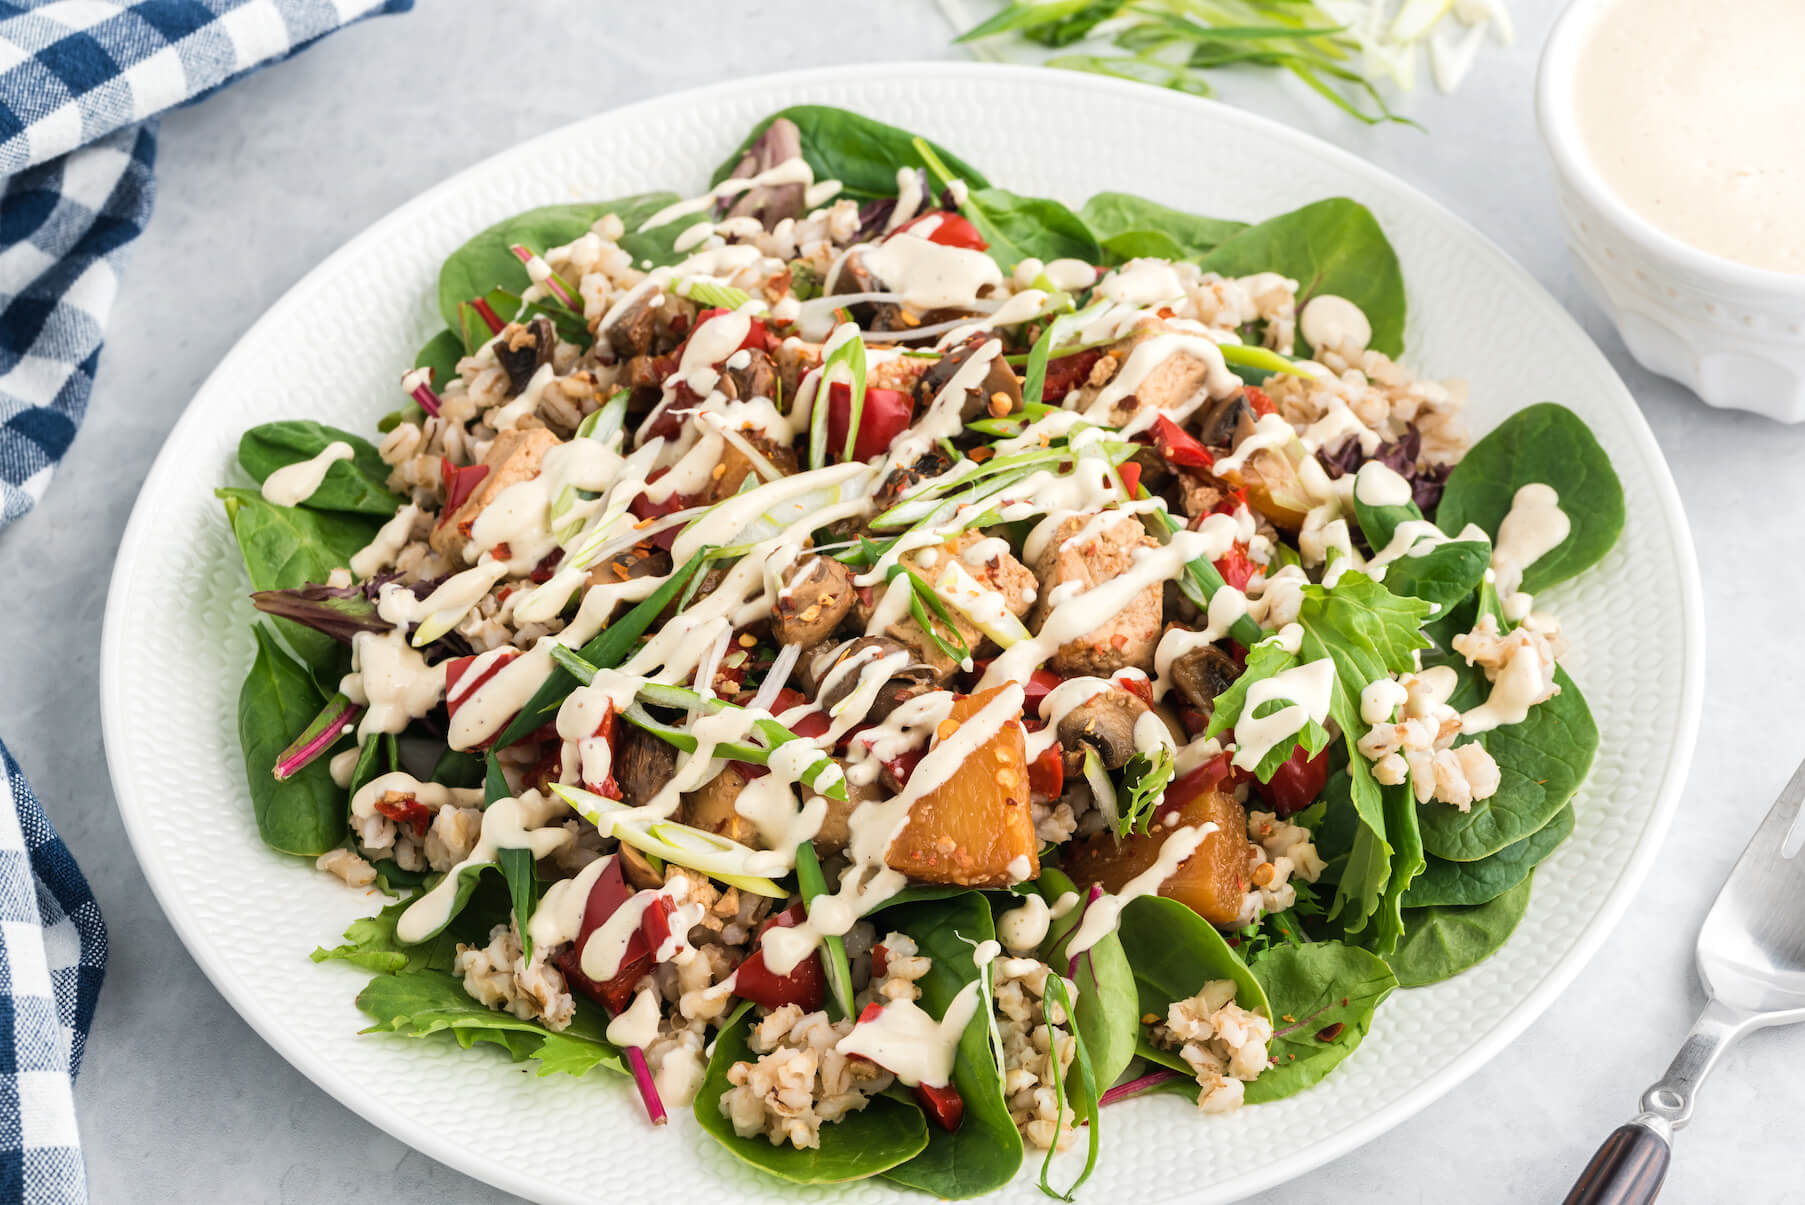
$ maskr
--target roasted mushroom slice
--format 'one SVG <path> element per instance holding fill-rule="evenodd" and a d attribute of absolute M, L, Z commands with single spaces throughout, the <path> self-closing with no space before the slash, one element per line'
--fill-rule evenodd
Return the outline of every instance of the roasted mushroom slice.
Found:
<path fill-rule="evenodd" d="M 1111 686 L 1070 710 L 1058 721 L 1057 734 L 1062 747 L 1068 751 L 1079 752 L 1086 746 L 1096 751 L 1106 768 L 1113 770 L 1124 766 L 1137 751 L 1136 726 L 1141 717 L 1150 713 L 1150 706 L 1136 694 L 1120 687 Z"/>
<path fill-rule="evenodd" d="M 1237 442 L 1242 430 L 1251 431 L 1253 422 L 1252 408 L 1241 391 L 1226 397 L 1211 401 L 1198 413 L 1196 424 L 1198 439 L 1208 447 L 1228 447 Z"/>
<path fill-rule="evenodd" d="M 1240 674 L 1240 668 L 1229 654 L 1213 645 L 1205 645 L 1185 653 L 1174 660 L 1169 671 L 1172 681 L 1193 705 L 1207 713 L 1212 709 L 1215 697 L 1229 689 Z"/>
<path fill-rule="evenodd" d="M 938 683 L 934 670 L 917 659 L 913 651 L 900 642 L 885 636 L 863 636 L 811 658 L 803 658 L 803 679 L 821 708 L 826 711 L 852 693 L 869 667 L 883 661 L 890 668 L 867 713 L 868 720 L 881 721 L 905 700 L 934 689 Z M 908 660 L 896 659 L 895 654 L 905 654 Z"/>
<path fill-rule="evenodd" d="M 636 807 L 646 804 L 666 786 L 675 773 L 676 752 L 673 746 L 629 723 L 617 723 L 612 773 L 621 790 L 623 801 Z"/>
<path fill-rule="evenodd" d="M 1002 353 L 1000 342 L 998 352 L 992 356 L 982 380 L 966 383 L 966 396 L 961 405 L 961 420 L 969 421 L 984 417 L 1001 417 L 1020 409 L 1022 404 L 1021 384 Z M 953 381 L 960 371 L 985 344 L 998 340 L 996 335 L 978 333 L 944 355 L 924 372 L 914 386 L 919 411 L 924 412 Z"/>
<path fill-rule="evenodd" d="M 497 338 L 493 346 L 496 358 L 506 373 L 509 381 L 508 396 L 516 396 L 524 390 L 539 367 L 550 362 L 556 343 L 555 331 L 549 319 L 540 314 L 527 324 L 510 323 Z"/>
<path fill-rule="evenodd" d="M 663 296 L 654 290 L 649 289 L 631 302 L 607 325 L 605 333 L 609 346 L 618 360 L 629 360 L 634 357 L 650 355 L 654 349 L 656 310 L 652 303 L 654 296 L 662 302 Z"/>
<path fill-rule="evenodd" d="M 843 620 L 853 605 L 855 594 L 851 571 L 837 560 L 817 555 L 809 555 L 790 568 L 783 578 L 771 619 L 772 635 L 781 644 L 794 644 L 810 647 L 824 641 Z"/>

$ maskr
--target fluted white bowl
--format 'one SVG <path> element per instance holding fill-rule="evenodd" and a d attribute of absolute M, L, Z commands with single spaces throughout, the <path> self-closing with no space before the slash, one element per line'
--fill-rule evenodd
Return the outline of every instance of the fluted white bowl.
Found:
<path fill-rule="evenodd" d="M 1588 421 L 1622 476 L 1630 517 L 1620 544 L 1591 572 L 1537 597 L 1562 617 L 1574 650 L 1566 662 L 1594 708 L 1602 743 L 1590 778 L 1575 799 L 1576 832 L 1538 871 L 1531 904 L 1514 937 L 1493 958 L 1449 982 L 1392 996 L 1361 1047 L 1322 1084 L 1292 1099 L 1207 1118 L 1174 1097 L 1128 1100 L 1103 1115 L 1103 1159 L 1085 1200 L 1227 1202 L 1301 1174 L 1395 1126 L 1478 1069 L 1544 1010 L 1609 934 L 1652 861 L 1689 766 L 1702 692 L 1704 643 L 1696 563 L 1673 481 L 1631 396 L 1593 344 L 1560 306 L 1494 246 L 1419 193 L 1345 152 L 1243 111 L 1140 85 L 1030 68 L 928 62 L 824 69 L 720 84 L 591 117 L 500 154 L 433 188 L 360 234 L 301 281 L 241 338 L 194 399 L 147 478 L 120 549 L 106 612 L 100 689 L 109 768 L 127 830 L 153 891 L 201 968 L 254 1029 L 318 1085 L 375 1124 L 444 1163 L 536 1201 L 678 1200 L 920 1202 L 885 1181 L 803 1190 L 754 1175 L 683 1116 L 654 1132 L 629 1087 L 603 1076 L 538 1078 L 492 1049 L 357 1033 L 367 1022 L 352 1002 L 368 975 L 344 964 L 312 965 L 306 954 L 382 903 L 258 842 L 234 726 L 237 691 L 252 653 L 244 571 L 212 487 L 242 477 L 233 458 L 241 430 L 260 421 L 304 417 L 364 430 L 399 402 L 397 377 L 439 325 L 432 289 L 442 257 L 492 221 L 530 206 L 661 188 L 698 189 L 755 120 L 789 103 L 836 103 L 943 140 L 1007 188 L 1077 204 L 1099 189 L 1129 189 L 1189 210 L 1255 221 L 1330 195 L 1368 204 L 1395 243 L 1410 293 L 1406 360 L 1431 376 L 1467 378 L 1475 434 L 1532 401 L 1561 401 Z M 995 1198 L 1022 1204 L 1044 1200 L 1027 1172 Z M 1063 1156 L 1068 1180 L 1084 1155 Z"/>
<path fill-rule="evenodd" d="M 1540 58 L 1537 85 L 1537 119 L 1553 166 L 1558 201 L 1567 239 L 1588 293 L 1606 311 L 1634 358 L 1649 370 L 1681 382 L 1714 407 L 1752 411 L 1785 422 L 1805 421 L 1805 276 L 1763 269 L 1705 252 L 1656 227 L 1611 190 L 1588 153 L 1575 117 L 1574 86 L 1586 43 L 1609 0 L 1574 0 L 1556 23 Z"/>

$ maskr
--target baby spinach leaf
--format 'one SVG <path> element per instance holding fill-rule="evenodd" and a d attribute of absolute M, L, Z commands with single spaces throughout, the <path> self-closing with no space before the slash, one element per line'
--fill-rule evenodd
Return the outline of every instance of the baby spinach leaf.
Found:
<path fill-rule="evenodd" d="M 1119 928 L 1122 947 L 1136 979 L 1140 1013 L 1165 1019 L 1170 1003 L 1195 996 L 1207 982 L 1226 979 L 1235 982 L 1237 1004 L 1272 1017 L 1269 1001 L 1258 977 L 1250 971 L 1217 930 L 1194 911 L 1176 901 L 1156 896 L 1135 898 L 1123 912 Z"/>
<path fill-rule="evenodd" d="M 1423 520 L 1423 514 L 1413 500 L 1397 505 L 1371 505 L 1361 500 L 1357 487 L 1353 499 L 1356 523 L 1368 544 L 1375 552 L 1382 550 L 1390 543 L 1398 527 L 1406 522 Z"/>
<path fill-rule="evenodd" d="M 437 294 L 440 313 L 453 331 L 461 330 L 459 305 L 499 289 L 521 295 L 532 284 L 526 268 L 508 248 L 518 243 L 537 253 L 574 241 L 589 231 L 596 221 L 611 213 L 620 216 L 628 233 L 620 245 L 639 261 L 649 258 L 656 264 L 668 264 L 673 253 L 669 243 L 680 228 L 706 216 L 697 214 L 652 231 L 640 232 L 638 226 L 663 208 L 681 199 L 673 192 L 653 192 L 605 201 L 571 203 L 540 207 L 506 218 L 472 237 L 441 266 Z"/>
<path fill-rule="evenodd" d="M 1571 525 L 1568 537 L 1525 569 L 1522 588 L 1533 593 L 1574 576 L 1602 559 L 1618 539 L 1626 517 L 1622 486 L 1610 461 L 1583 420 L 1562 405 L 1542 403 L 1517 411 L 1472 447 L 1448 477 L 1437 517 L 1444 529 L 1454 530 L 1471 521 L 1497 539 L 1499 526 L 1511 508 L 1516 492 L 1525 485 L 1539 482 L 1553 488 Z"/>
<path fill-rule="evenodd" d="M 1370 1028 L 1375 1010 L 1399 983 L 1384 961 L 1365 949 L 1331 942 L 1275 946 L 1253 963 L 1251 970 L 1269 998 L 1275 1029 L 1269 1048 L 1270 1067 L 1246 1087 L 1245 1101 L 1255 1103 L 1286 1098 L 1320 1081 L 1358 1046 Z"/>
<path fill-rule="evenodd" d="M 1478 964 L 1504 944 L 1526 912 L 1534 874 L 1487 903 L 1469 907 L 1434 907 L 1405 910 L 1406 933 L 1403 941 L 1388 961 L 1401 987 L 1417 987 L 1445 980 Z"/>
<path fill-rule="evenodd" d="M 344 961 L 367 970 L 384 973 L 395 973 L 414 970 L 434 970 L 448 972 L 452 969 L 458 938 L 449 930 L 426 942 L 413 945 L 402 944 L 396 935 L 396 927 L 401 914 L 418 898 L 416 894 L 386 905 L 377 915 L 353 921 L 345 930 L 343 943 L 332 949 L 316 948 L 310 956 L 313 962 Z"/>
<path fill-rule="evenodd" d="M 501 1045 L 515 1061 L 542 1058 L 541 1074 L 560 1072 L 580 1075 L 598 1066 L 625 1075 L 618 1051 L 606 1041 L 606 1017 L 581 1000 L 570 1026 L 555 1034 L 537 1022 L 518 1018 L 507 1012 L 489 1009 L 469 996 L 457 975 L 435 969 L 410 969 L 399 973 L 378 975 L 358 994 L 356 1005 L 375 1022 L 362 1033 L 391 1032 L 417 1038 L 448 1031 L 466 1050 L 478 1042 Z"/>
<path fill-rule="evenodd" d="M 1102 192 L 1091 197 L 1078 212 L 1113 263 L 1146 255 L 1174 259 L 1196 259 L 1247 227 L 1247 223 L 1192 215 L 1125 192 Z"/>
<path fill-rule="evenodd" d="M 237 488 L 216 489 L 240 548 L 254 590 L 288 589 L 325 581 L 333 569 L 348 566 L 351 557 L 373 539 L 380 524 L 368 516 L 276 506 L 265 501 L 256 490 Z M 275 625 L 287 643 L 320 678 L 322 667 L 336 668 L 342 660 L 339 644 L 330 636 L 279 617 Z M 335 684 L 338 675 L 325 673 Z"/>
<path fill-rule="evenodd" d="M 270 847 L 286 853 L 316 857 L 340 845 L 346 836 L 345 795 L 332 780 L 326 759 L 317 759 L 283 782 L 272 775 L 278 755 L 318 712 L 326 700 L 305 669 L 287 655 L 264 624 L 252 626 L 258 648 L 239 696 L 238 733 L 245 760 L 247 783 L 260 838 Z"/>
<path fill-rule="evenodd" d="M 780 1179 L 800 1184 L 839 1183 L 870 1178 L 900 1166 L 921 1153 L 929 1145 L 928 1124 L 921 1110 L 912 1102 L 886 1094 L 873 1097 L 865 1107 L 821 1127 L 819 1148 L 800 1149 L 788 1144 L 774 1145 L 761 1135 L 741 1138 L 721 1109 L 721 1100 L 730 1087 L 726 1074 L 735 1063 L 756 1061 L 747 1039 L 754 1019 L 747 1003 L 733 1013 L 718 1034 L 703 1083 L 694 1100 L 693 1112 L 702 1129 L 722 1144 L 736 1159 Z"/>
<path fill-rule="evenodd" d="M 447 748 L 439 757 L 430 774 L 431 781 L 448 786 L 460 788 L 473 788 L 484 784 L 486 775 L 484 759 L 471 753 Z"/>
<path fill-rule="evenodd" d="M 1077 1029 L 1093 1065 L 1098 1083 L 1107 1089 L 1132 1061 L 1140 1014 L 1138 989 L 1131 964 L 1122 946 L 1119 933 L 1109 933 L 1080 957 L 1072 976 L 1079 989 L 1074 1011 Z M 1075 908 L 1050 926 L 1048 936 L 1042 947 L 1044 962 L 1065 974 L 1071 961 L 1065 949 L 1082 915 L 1081 910 Z M 1051 905 L 1077 889 L 1070 878 L 1056 868 L 1044 867 L 1034 885 Z"/>
<path fill-rule="evenodd" d="M 1420 599 L 1444 610 L 1472 593 L 1481 581 L 1490 561 L 1491 547 L 1489 542 L 1466 540 L 1437 545 L 1422 555 L 1405 555 L 1386 566 L 1384 586 L 1394 594 Z"/>
<path fill-rule="evenodd" d="M 1062 258 L 1077 258 L 1093 263 L 1103 258 L 1101 247 L 1082 220 L 1061 202 L 1045 198 L 1026 197 L 998 188 L 972 189 L 959 211 L 972 222 L 989 245 L 988 253 L 1007 271 L 1030 256 L 1045 261 Z"/>
<path fill-rule="evenodd" d="M 390 518 L 403 500 L 386 488 L 389 469 L 374 446 L 355 434 L 308 420 L 287 420 L 262 424 L 246 431 L 240 440 L 238 458 L 245 471 L 261 485 L 275 469 L 312 458 L 336 440 L 347 444 L 354 450 L 352 459 L 335 461 L 328 468 L 318 489 L 301 504 L 311 510 L 344 511 Z"/>
<path fill-rule="evenodd" d="M 465 354 L 463 340 L 455 330 L 449 328 L 439 332 L 422 347 L 414 362 L 414 368 L 432 368 L 434 388 L 442 390 L 445 384 L 459 377 L 457 366 Z"/>
<path fill-rule="evenodd" d="M 396 735 L 391 733 L 373 733 L 365 741 L 359 751 L 348 789 L 348 796 L 354 797 L 361 788 L 374 779 L 399 768 L 399 747 Z"/>
<path fill-rule="evenodd" d="M 786 118 L 798 128 L 802 156 L 818 181 L 836 179 L 842 183 L 841 195 L 859 200 L 896 197 L 898 169 L 927 167 L 913 145 L 917 135 L 860 114 L 831 106 L 803 105 L 782 109 L 756 124 L 743 142 L 715 169 L 710 182 L 714 186 L 729 177 L 743 154 L 777 118 Z M 973 190 L 988 187 L 988 180 L 976 169 L 938 144 L 929 144 L 944 163 Z"/>
<path fill-rule="evenodd" d="M 1524 722 L 1494 729 L 1476 737 L 1498 763 L 1501 781 L 1498 791 L 1488 799 L 1474 801 L 1467 813 L 1434 801 L 1419 810 L 1425 849 L 1440 859 L 1469 862 L 1488 857 L 1542 830 L 1569 801 L 1588 772 L 1598 745 L 1597 726 L 1578 687 L 1561 667 L 1554 672 L 1560 693 L 1531 709 Z M 1483 677 L 1455 658 L 1453 662 L 1464 679 L 1450 703 L 1463 710 L 1481 702 L 1488 687 Z"/>
<path fill-rule="evenodd" d="M 1408 908 L 1439 906 L 1471 906 L 1486 903 L 1517 885 L 1570 835 L 1574 826 L 1574 811 L 1569 802 L 1543 828 L 1489 856 L 1475 861 L 1461 862 L 1430 858 L 1425 870 L 1405 894 L 1403 904 Z"/>
<path fill-rule="evenodd" d="M 1372 327 L 1371 347 L 1393 358 L 1402 353 L 1406 303 L 1402 274 L 1394 251 L 1372 213 L 1363 206 L 1344 197 L 1323 200 L 1246 228 L 1223 241 L 1199 260 L 1201 268 L 1228 276 L 1242 276 L 1269 270 L 1297 280 L 1299 309 L 1315 296 L 1326 294 L 1344 297 L 1362 310 Z M 1310 351 L 1299 336 L 1300 351 Z"/>
<path fill-rule="evenodd" d="M 886 1178 L 943 1198 L 958 1199 L 981 1195 L 1006 1185 L 1022 1164 L 1023 1145 L 1006 1103 L 991 992 L 980 986 L 980 1006 L 960 1038 L 952 1080 L 964 1103 L 963 1121 L 951 1134 L 930 1124 L 925 1150 L 884 1174 Z M 990 907 L 981 895 L 972 893 L 944 900 L 884 909 L 877 922 L 908 934 L 932 963 L 927 974 L 917 982 L 923 1008 L 935 1016 L 943 1016 L 957 994 L 978 977 L 972 946 L 996 937 Z"/>

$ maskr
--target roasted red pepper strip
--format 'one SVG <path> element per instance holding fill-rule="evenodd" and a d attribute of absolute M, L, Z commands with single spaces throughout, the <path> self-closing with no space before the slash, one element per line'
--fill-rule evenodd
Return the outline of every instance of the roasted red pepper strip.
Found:
<path fill-rule="evenodd" d="M 1033 797 L 1037 800 L 1044 802 L 1056 799 L 1062 794 L 1064 779 L 1063 751 L 1058 744 L 1054 743 L 1041 753 L 1028 767 L 1029 784 Z"/>
<path fill-rule="evenodd" d="M 517 650 L 508 650 L 493 659 L 467 686 L 462 685 L 464 679 L 482 655 L 454 658 L 446 663 L 446 698 L 448 717 L 454 717 L 465 701 L 519 654 Z"/>
<path fill-rule="evenodd" d="M 946 1132 L 956 1132 L 963 1120 L 964 1108 L 962 1097 L 951 1083 L 938 1087 L 922 1084 L 915 1085 L 913 1091 L 917 1101 L 928 1115 Z"/>
<path fill-rule="evenodd" d="M 1118 471 L 1130 499 L 1136 497 L 1138 493 L 1142 470 L 1141 465 L 1133 461 L 1128 461 L 1120 465 Z"/>
<path fill-rule="evenodd" d="M 907 429 L 914 417 L 914 399 L 908 392 L 868 386 L 854 446 L 854 459 L 864 461 L 886 453 L 897 436 Z M 843 450 L 851 416 L 851 389 L 845 382 L 834 382 L 829 387 L 828 398 L 827 449 L 836 459 Z"/>
<path fill-rule="evenodd" d="M 1291 756 L 1278 767 L 1270 781 L 1262 784 L 1256 782 L 1254 788 L 1273 808 L 1280 817 L 1287 817 L 1309 806 L 1323 790 L 1328 774 L 1328 750 L 1312 758 L 1303 747 L 1293 749 Z"/>
<path fill-rule="evenodd" d="M 932 210 L 917 217 L 897 228 L 890 237 L 908 231 L 933 243 L 985 252 L 989 246 L 972 223 L 961 215 L 943 210 Z M 932 228 L 924 232 L 915 228 L 935 219 L 939 220 Z"/>
<path fill-rule="evenodd" d="M 475 491 L 490 471 L 487 464 L 456 466 L 441 456 L 441 471 L 442 483 L 445 493 L 445 501 L 438 521 L 441 525 L 447 521 Z"/>
<path fill-rule="evenodd" d="M 1213 466 L 1214 458 L 1204 445 L 1163 414 L 1157 415 L 1151 433 L 1154 445 L 1161 457 L 1170 463 L 1184 467 L 1207 470 Z"/>
<path fill-rule="evenodd" d="M 759 946 L 738 968 L 734 976 L 734 994 L 772 1010 L 787 1004 L 796 1004 L 806 1012 L 822 1008 L 826 997 L 826 973 L 819 951 L 812 953 L 785 975 L 777 975 L 766 967 L 762 947 L 763 934 L 771 927 L 792 927 L 802 922 L 806 915 L 803 905 L 798 902 L 767 920 L 758 931 Z"/>
<path fill-rule="evenodd" d="M 1261 571 L 1261 567 L 1251 560 L 1244 544 L 1236 542 L 1225 555 L 1214 562 L 1215 567 L 1228 585 L 1244 592 L 1249 581 L 1256 573 Z"/>
<path fill-rule="evenodd" d="M 416 837 L 424 835 L 434 816 L 433 811 L 420 803 L 412 796 L 407 796 L 399 800 L 381 799 L 374 804 L 375 811 L 399 825 L 406 825 L 411 828 Z"/>
<path fill-rule="evenodd" d="M 623 1011 L 631 1002 L 636 984 L 651 968 L 654 953 L 671 935 L 669 920 L 673 907 L 669 898 L 661 895 L 646 907 L 639 926 L 628 939 L 616 975 L 603 982 L 594 981 L 581 971 L 581 952 L 592 934 L 635 894 L 625 880 L 618 857 L 602 871 L 589 893 L 577 940 L 555 959 L 571 988 L 604 1007 L 612 1015 Z"/>
<path fill-rule="evenodd" d="M 1253 386 L 1245 386 L 1244 394 L 1250 406 L 1257 415 L 1261 416 L 1276 413 L 1276 407 L 1268 395 L 1263 390 Z"/>

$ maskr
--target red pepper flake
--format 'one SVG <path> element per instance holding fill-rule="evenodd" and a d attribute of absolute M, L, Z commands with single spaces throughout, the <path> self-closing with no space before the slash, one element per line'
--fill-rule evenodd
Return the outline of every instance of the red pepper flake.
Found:
<path fill-rule="evenodd" d="M 491 548 L 491 556 L 498 561 L 507 561 L 512 559 L 512 552 L 510 542 L 503 541 Z"/>
<path fill-rule="evenodd" d="M 376 812 L 399 825 L 406 825 L 412 829 L 417 838 L 424 835 L 433 818 L 431 810 L 417 801 L 414 796 L 395 792 L 389 792 L 373 806 Z"/>

